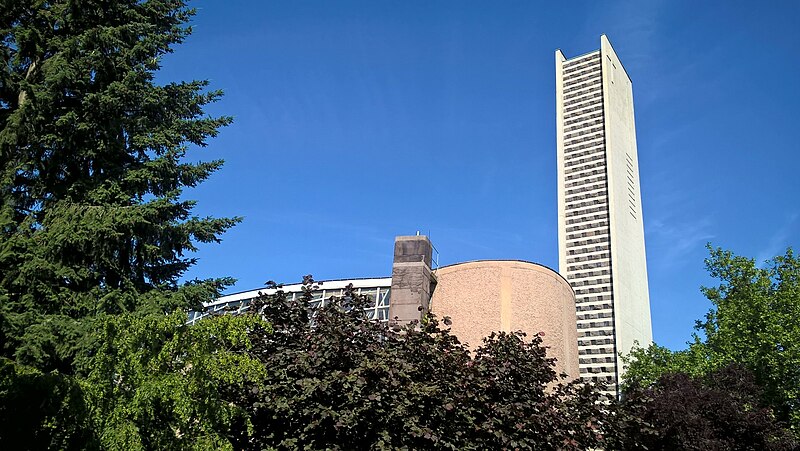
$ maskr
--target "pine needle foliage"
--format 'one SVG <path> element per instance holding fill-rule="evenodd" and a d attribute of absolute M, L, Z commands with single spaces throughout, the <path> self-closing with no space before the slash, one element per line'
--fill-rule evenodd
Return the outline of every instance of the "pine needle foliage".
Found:
<path fill-rule="evenodd" d="M 195 307 L 214 296 L 227 280 L 210 280 L 181 285 L 178 280 L 195 261 L 190 255 L 198 242 L 213 242 L 239 219 L 193 216 L 194 202 L 183 199 L 183 188 L 196 186 L 220 167 L 222 161 L 190 162 L 187 153 L 203 147 L 231 118 L 207 116 L 202 109 L 220 97 L 220 91 L 207 91 L 207 81 L 156 83 L 155 78 L 161 59 L 192 32 L 186 24 L 194 11 L 178 0 L 98 0 L 3 0 L 0 10 L 0 269 L 2 356 L 42 370 L 76 374 L 76 359 L 89 343 L 94 317 L 125 312 L 164 312 Z"/>
<path fill-rule="evenodd" d="M 216 242 L 239 218 L 198 217 L 183 190 L 199 185 L 221 166 L 222 161 L 200 161 L 194 155 L 232 119 L 210 116 L 203 111 L 222 94 L 209 88 L 206 80 L 161 83 L 155 79 L 163 57 L 192 32 L 188 22 L 195 11 L 179 0 L 0 0 L 0 421 L 0 449 L 122 449 L 180 447 L 201 436 L 210 437 L 209 447 L 218 442 L 208 431 L 227 416 L 225 407 L 203 417 L 184 406 L 198 399 L 216 407 L 212 397 L 193 397 L 202 392 L 179 364 L 192 353 L 163 348 L 170 343 L 185 343 L 188 336 L 201 341 L 188 350 L 206 350 L 209 356 L 194 355 L 194 362 L 220 362 L 210 356 L 227 356 L 209 344 L 237 336 L 208 336 L 184 330 L 185 312 L 215 298 L 230 280 L 226 278 L 182 282 L 198 243 Z M 145 391 L 160 382 L 183 383 L 184 405 L 154 389 L 148 399 Z M 149 360 L 132 360 L 142 351 L 135 346 L 148 346 L 159 359 L 174 359 L 159 373 Z M 126 386 L 145 398 L 127 393 L 119 376 L 127 373 Z"/>

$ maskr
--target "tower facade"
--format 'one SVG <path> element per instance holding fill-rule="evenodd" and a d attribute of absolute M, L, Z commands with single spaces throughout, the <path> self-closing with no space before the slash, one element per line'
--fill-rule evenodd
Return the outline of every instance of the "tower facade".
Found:
<path fill-rule="evenodd" d="M 606 36 L 602 34 L 599 50 L 568 59 L 560 50 L 556 51 L 556 88 L 559 230 L 559 271 L 575 290 L 578 334 L 579 372 L 584 379 L 605 382 L 612 393 L 617 392 L 623 367 L 620 357 L 629 353 L 635 342 L 645 347 L 652 342 L 652 336 L 633 104 L 632 83 Z"/>

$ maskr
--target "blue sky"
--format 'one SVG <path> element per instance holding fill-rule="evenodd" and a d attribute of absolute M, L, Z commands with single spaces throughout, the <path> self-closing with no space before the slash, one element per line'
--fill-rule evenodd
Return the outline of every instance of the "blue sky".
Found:
<path fill-rule="evenodd" d="M 225 158 L 224 168 L 186 196 L 198 200 L 198 215 L 241 215 L 245 221 L 225 235 L 222 244 L 202 246 L 190 277 L 235 276 L 239 281 L 230 291 L 258 288 L 267 280 L 293 283 L 309 272 L 319 279 L 390 275 L 393 236 L 421 232 L 430 235 L 444 264 L 477 259 L 524 259 L 557 268 L 554 50 L 559 47 L 569 57 L 597 49 L 601 32 L 607 34 L 633 80 L 654 337 L 660 344 L 679 349 L 690 337 L 694 323 L 709 307 L 698 287 L 713 283 L 703 268 L 706 241 L 761 260 L 800 244 L 800 143 L 796 136 L 800 127 L 800 2 L 590 2 L 296 1 L 229 1 L 198 1 L 193 35 L 165 59 L 160 81 L 205 78 L 227 94 L 209 111 L 233 116 L 236 122 L 191 158 Z"/>

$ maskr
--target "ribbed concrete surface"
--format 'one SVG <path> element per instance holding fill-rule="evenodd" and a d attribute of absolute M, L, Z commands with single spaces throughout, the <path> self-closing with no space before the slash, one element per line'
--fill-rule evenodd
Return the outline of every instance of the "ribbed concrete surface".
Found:
<path fill-rule="evenodd" d="M 462 341 L 474 348 L 480 345 L 484 337 L 495 331 L 511 331 L 522 330 L 530 336 L 536 333 L 544 333 L 543 342 L 548 348 L 548 356 L 557 358 L 556 370 L 565 372 L 572 378 L 579 377 L 575 301 L 573 290 L 563 278 L 551 269 L 532 263 L 517 261 L 479 261 L 458 264 L 438 269 L 436 273 L 438 280 L 431 302 L 431 309 L 438 317 L 449 316 L 453 322 L 451 331 Z"/>

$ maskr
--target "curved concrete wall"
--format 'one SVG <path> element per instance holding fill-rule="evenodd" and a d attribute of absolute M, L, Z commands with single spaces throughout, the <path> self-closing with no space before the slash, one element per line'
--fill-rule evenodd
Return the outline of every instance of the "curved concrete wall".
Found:
<path fill-rule="evenodd" d="M 548 348 L 548 356 L 557 358 L 556 371 L 566 373 L 572 378 L 579 378 L 575 300 L 572 288 L 558 273 L 544 266 L 520 261 L 476 261 L 439 268 L 436 272 L 438 282 L 431 299 L 430 309 L 439 317 L 448 316 L 452 319 L 451 331 L 462 341 L 475 348 L 481 344 L 483 338 L 494 331 L 524 331 L 530 336 L 536 333 L 544 333 L 543 342 Z"/>

